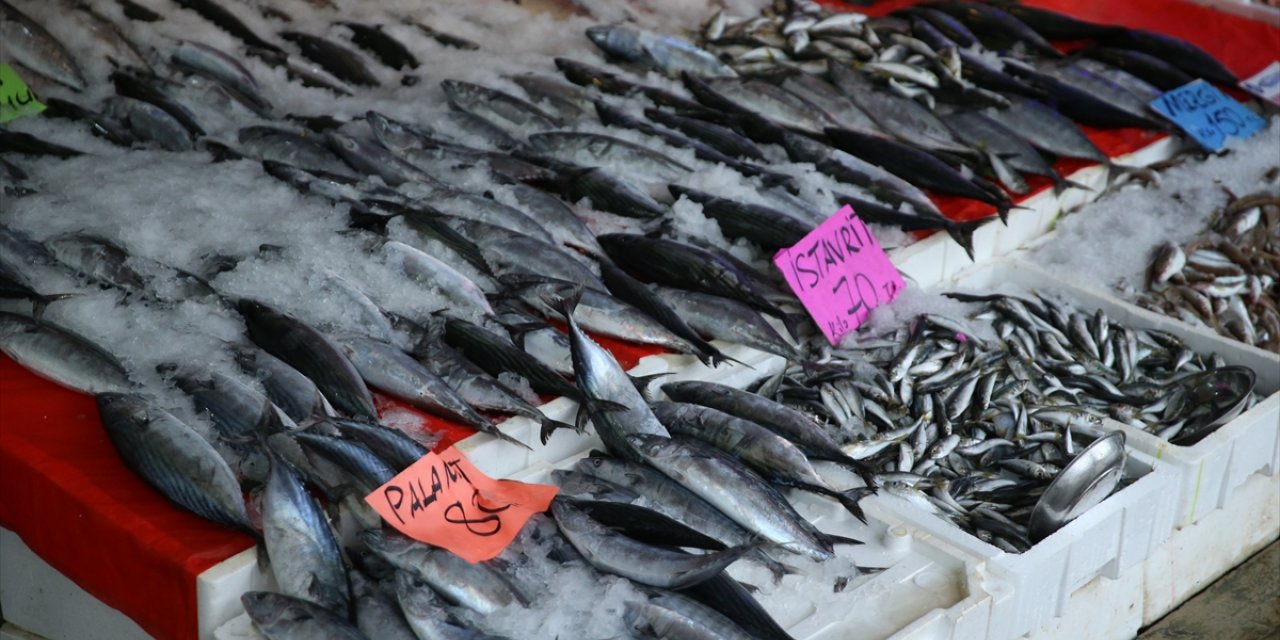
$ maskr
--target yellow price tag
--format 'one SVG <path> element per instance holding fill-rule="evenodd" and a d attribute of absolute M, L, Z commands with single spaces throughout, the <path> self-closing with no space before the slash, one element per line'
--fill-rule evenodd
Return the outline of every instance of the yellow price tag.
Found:
<path fill-rule="evenodd" d="M 0 123 L 4 123 L 24 117 L 38 114 L 47 108 L 40 102 L 25 83 L 9 65 L 0 63 Z"/>

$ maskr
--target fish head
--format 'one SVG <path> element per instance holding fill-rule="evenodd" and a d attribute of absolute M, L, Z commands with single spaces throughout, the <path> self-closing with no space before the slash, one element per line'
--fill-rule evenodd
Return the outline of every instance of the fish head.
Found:
<path fill-rule="evenodd" d="M 104 424 L 110 424 L 125 421 L 137 421 L 145 419 L 149 402 L 146 397 L 140 394 L 110 392 L 97 394 L 95 400 Z"/>
<path fill-rule="evenodd" d="M 291 599 L 279 594 L 263 591 L 251 591 L 241 595 L 241 603 L 246 613 L 256 626 L 265 629 L 278 628 L 292 620 L 294 615 Z"/>

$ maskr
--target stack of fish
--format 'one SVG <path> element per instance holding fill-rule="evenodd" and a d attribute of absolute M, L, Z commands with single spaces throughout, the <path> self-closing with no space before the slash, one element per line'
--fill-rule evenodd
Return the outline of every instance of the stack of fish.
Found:
<path fill-rule="evenodd" d="M 1260 192 L 1234 198 L 1211 218 L 1208 229 L 1182 247 L 1168 242 L 1157 248 L 1149 267 L 1145 292 L 1138 296 L 1137 302 L 1145 308 L 1180 319 L 1188 323 L 1275 353 L 1280 353 L 1280 262 L 1275 257 L 1280 254 L 1280 196 L 1271 192 Z"/>
<path fill-rule="evenodd" d="M 40 174 L 101 154 L 106 165 L 140 149 L 171 151 L 176 164 L 197 156 L 210 180 L 251 168 L 300 192 L 296 206 L 343 216 L 340 230 L 317 221 L 272 244 L 169 263 L 124 242 L 127 211 L 104 226 L 35 235 L 30 211 L 0 219 L 0 296 L 17 302 L 0 313 L 0 350 L 24 366 L 69 387 L 96 394 L 105 430 L 129 466 L 179 506 L 263 540 L 281 593 L 246 594 L 244 608 L 269 637 L 490 637 L 456 606 L 483 614 L 531 601 L 497 563 L 467 564 L 451 554 L 384 532 L 361 498 L 424 454 L 431 439 L 381 424 L 373 391 L 523 447 L 492 421 L 496 413 L 540 422 L 544 441 L 564 425 L 541 414 L 535 393 L 576 400 L 612 457 L 591 459 L 558 476 L 566 494 L 553 505 L 559 561 L 618 575 L 647 587 L 620 615 L 619 628 L 642 637 L 666 637 L 679 627 L 714 637 L 787 637 L 723 569 L 741 558 L 787 573 L 773 554 L 787 552 L 827 561 L 845 539 L 820 532 L 792 507 L 778 488 L 796 488 L 830 497 L 854 514 L 874 484 L 914 490 L 952 478 L 949 513 L 1010 549 L 1026 548 L 1014 526 L 1023 503 L 1007 497 L 1011 479 L 981 485 L 981 461 L 1028 475 L 1047 473 L 1073 451 L 1073 437 L 1044 427 L 1140 397 L 1132 417 L 1173 429 L 1182 414 L 1148 393 L 1188 367 L 1207 367 L 1161 336 L 1112 327 L 1104 318 L 1078 336 L 1075 319 L 1048 303 L 1000 298 L 1008 346 L 957 340 L 953 323 L 934 317 L 907 338 L 887 376 L 860 383 L 847 363 L 831 362 L 775 389 L 780 400 L 824 398 L 840 426 L 858 425 L 864 441 L 841 447 L 839 433 L 771 398 L 698 383 L 667 384 L 670 402 L 651 405 L 614 358 L 587 334 L 659 346 L 717 364 L 729 360 L 711 340 L 740 343 L 802 362 L 813 328 L 761 258 L 798 241 L 840 203 L 853 204 L 864 220 L 911 230 L 944 230 L 972 254 L 972 233 L 983 221 L 958 223 L 945 218 L 925 191 L 975 199 L 1007 212 L 1013 201 L 984 174 L 1019 193 L 1021 171 L 1066 184 L 1040 153 L 1107 161 L 1072 121 L 1037 100 L 1053 97 L 1070 117 L 1095 125 L 1165 128 L 1128 96 L 1137 85 L 1123 70 L 1080 60 L 1063 67 L 1017 15 L 1048 37 L 1073 37 L 1072 24 L 1109 43 L 1156 51 L 1191 74 L 1221 80 L 1221 67 L 1191 46 L 1148 32 L 1085 25 L 1055 14 L 952 3 L 876 21 L 822 14 L 803 2 L 753 21 L 712 20 L 705 48 L 629 25 L 595 25 L 584 34 L 615 66 L 568 57 L 543 60 L 542 72 L 506 77 L 519 93 L 460 78 L 439 80 L 438 119 L 397 118 L 375 110 L 288 113 L 266 77 L 315 88 L 337 102 L 419 86 L 419 43 L 391 36 L 393 25 L 482 60 L 484 47 L 407 17 L 360 23 L 332 7 L 319 11 L 351 44 L 309 33 L 279 6 L 261 7 L 272 37 L 212 0 L 181 0 L 170 16 L 130 0 L 78 4 L 68 13 L 107 53 L 92 74 L 45 26 L 0 0 L 0 52 L 43 93 L 47 118 L 72 122 L 45 134 L 90 131 L 114 147 L 55 142 L 13 128 L 0 131 L 5 198 L 57 207 L 57 191 Z M 210 362 L 126 358 L 117 352 L 150 336 L 128 335 L 104 343 L 76 332 L 76 308 L 102 297 L 131 318 L 208 317 L 200 337 L 219 344 Z M 317 317 L 284 290 L 249 296 L 237 283 L 255 268 L 287 269 L 336 246 L 356 265 L 394 280 L 394 285 L 325 270 L 295 276 L 337 307 L 334 317 Z M 157 23 L 197 20 L 240 44 L 213 48 L 196 29 L 179 40 L 151 34 Z M 347 514 L 361 530 L 359 552 L 341 548 L 324 507 Z M 813 469 L 818 459 L 850 468 L 864 480 L 836 487 Z M 969 29 L 993 48 L 1014 39 L 1041 57 L 992 59 Z M 394 287 L 434 300 L 433 314 L 395 305 Z M 244 505 L 245 487 L 263 503 L 259 522 Z M 1043 389 L 1031 380 L 1050 371 L 1058 382 Z"/>
<path fill-rule="evenodd" d="M 1202 388 L 1216 389 L 1214 395 L 1238 400 L 1237 412 L 1257 402 L 1252 373 L 1229 367 L 1216 355 L 1196 354 L 1171 333 L 1122 326 L 1099 310 L 1092 314 L 1046 296 L 948 294 L 961 300 L 983 304 L 973 317 L 981 331 L 971 331 L 965 323 L 932 314 L 923 315 L 885 340 L 872 340 L 833 355 L 828 361 L 792 367 L 763 383 L 757 391 L 816 416 L 850 456 L 876 469 L 875 483 L 948 520 L 1009 553 L 1024 551 L 1032 544 L 1026 530 L 1031 511 L 1042 492 L 1082 446 L 1105 434 L 1104 421 L 1108 418 L 1150 431 L 1177 444 L 1192 444 L 1221 425 Z"/>

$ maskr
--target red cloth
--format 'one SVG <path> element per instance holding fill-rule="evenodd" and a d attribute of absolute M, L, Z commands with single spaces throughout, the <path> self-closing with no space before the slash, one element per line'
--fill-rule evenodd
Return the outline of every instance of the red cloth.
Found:
<path fill-rule="evenodd" d="M 197 637 L 196 577 L 205 570 L 255 544 L 251 538 L 190 514 L 173 505 L 123 465 L 103 430 L 92 397 L 69 390 L 31 374 L 9 358 L 0 356 L 0 526 L 16 532 L 36 554 L 104 603 L 124 613 L 155 638 L 192 639 Z M 426 427 L 443 435 L 437 450 L 441 451 L 475 431 L 418 411 L 379 395 L 379 411 L 391 408 L 417 413 Z M 659 349 L 597 338 L 627 368 Z"/>
<path fill-rule="evenodd" d="M 35 553 L 97 598 L 123 612 L 156 638 L 196 638 L 195 575 L 253 544 L 249 538 L 178 510 L 123 466 L 100 426 L 92 399 L 37 378 L 8 359 L 0 357 L 0 525 L 18 533 Z M 1086 19 L 1153 29 L 1184 38 L 1214 54 L 1236 73 L 1247 77 L 1280 56 L 1280 30 L 1200 6 L 1172 0 L 1031 0 L 1033 5 L 1065 11 Z M 1112 157 L 1138 149 L 1158 139 L 1157 134 L 1130 129 L 1104 131 L 1086 130 L 1095 142 Z M 939 198 L 940 204 L 951 217 L 966 219 L 990 215 L 991 207 L 969 201 Z M 627 368 L 654 349 L 600 339 Z M 423 419 L 433 429 L 445 431 L 441 449 L 470 434 L 470 430 L 429 416 Z M 882 13 L 913 3 L 897 1 L 875 5 L 869 12 Z M 1066 175 L 1087 163 L 1062 160 L 1057 167 Z M 396 404 L 384 399 L 383 408 Z"/>
<path fill-rule="evenodd" d="M 196 575 L 254 544 L 251 538 L 189 514 L 174 506 L 123 465 L 102 428 L 93 399 L 35 376 L 6 357 L 0 357 L 0 525 L 17 533 L 36 554 L 107 605 L 120 610 L 155 638 L 197 638 Z"/>

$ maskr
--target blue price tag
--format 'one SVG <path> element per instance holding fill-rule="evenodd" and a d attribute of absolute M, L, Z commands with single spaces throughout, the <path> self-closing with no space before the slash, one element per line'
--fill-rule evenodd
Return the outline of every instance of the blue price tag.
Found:
<path fill-rule="evenodd" d="M 1228 137 L 1246 138 L 1267 126 L 1264 120 L 1204 80 L 1197 80 L 1165 93 L 1150 104 L 1154 109 L 1172 121 L 1185 131 L 1203 147 L 1211 151 L 1218 151 L 1224 147 Z"/>

